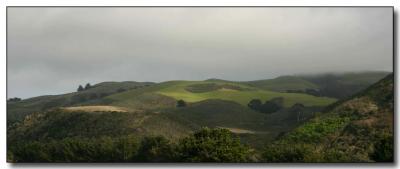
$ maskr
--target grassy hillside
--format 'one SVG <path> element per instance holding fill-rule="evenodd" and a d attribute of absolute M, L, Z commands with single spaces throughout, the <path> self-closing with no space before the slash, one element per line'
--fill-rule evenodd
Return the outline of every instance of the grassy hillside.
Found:
<path fill-rule="evenodd" d="M 215 99 L 208 99 L 210 100 L 201 101 L 190 105 L 186 107 L 170 109 L 164 110 L 165 114 L 175 121 L 179 121 L 186 124 L 191 128 L 195 130 L 202 127 L 219 128 L 225 128 L 237 134 L 241 137 L 243 142 L 255 147 L 262 147 L 266 141 L 270 141 L 281 133 L 289 131 L 306 121 L 309 118 L 316 112 L 321 109 L 317 107 L 309 107 L 304 110 L 303 115 L 304 121 L 296 121 L 297 116 L 296 112 L 292 112 L 288 109 L 284 109 L 275 113 L 267 114 L 256 112 L 246 107 L 235 102 Z"/>
<path fill-rule="evenodd" d="M 296 91 L 299 93 L 308 93 L 304 91 L 311 89 L 319 92 L 314 92 L 313 95 L 324 96 L 334 98 L 343 99 L 352 95 L 364 89 L 380 80 L 391 72 L 369 71 L 371 72 L 345 73 L 331 73 L 311 75 L 283 76 L 278 77 L 274 79 L 260 80 L 244 82 L 241 83 L 245 84 L 262 89 L 273 91 L 283 92 L 292 91 Z"/>
<path fill-rule="evenodd" d="M 234 101 L 239 103 L 245 105 L 252 99 L 260 99 L 264 101 L 277 97 L 283 97 L 285 101 L 284 103 L 287 108 L 295 103 L 301 103 L 308 106 L 324 106 L 336 101 L 331 97 L 341 98 L 348 96 L 368 86 L 387 73 L 385 72 L 370 72 L 368 73 L 357 73 L 336 75 L 332 77 L 331 75 L 311 76 L 284 76 L 273 79 L 247 82 L 234 82 L 217 79 L 211 79 L 203 81 L 173 81 L 160 83 L 156 84 L 148 82 L 106 82 L 94 85 L 90 89 L 79 92 L 75 92 L 67 94 L 50 96 L 43 96 L 27 99 L 17 102 L 9 102 L 7 105 L 8 122 L 12 123 L 21 120 L 27 115 L 33 112 L 44 111 L 49 109 L 63 106 L 86 105 L 112 105 L 126 107 L 133 109 L 156 109 L 169 107 L 173 107 L 175 100 L 180 99 L 190 102 L 196 102 L 211 99 L 218 99 Z M 317 89 L 321 90 L 323 96 L 327 96 L 332 98 L 320 97 L 316 97 L 308 94 L 300 93 L 285 93 L 281 91 L 294 90 L 304 90 L 306 89 Z"/>
<path fill-rule="evenodd" d="M 26 114 L 36 112 L 40 122 L 35 124 L 29 132 L 20 130 L 25 125 L 30 123 L 30 115 L 16 129 L 11 131 L 15 133 L 22 133 L 27 136 L 38 136 L 32 139 L 43 136 L 53 138 L 52 133 L 42 132 L 49 128 L 53 128 L 61 131 L 58 133 L 68 134 L 64 137 L 78 137 L 107 136 L 111 133 L 122 135 L 132 132 L 139 136 L 150 135 L 162 135 L 168 138 L 175 139 L 206 126 L 211 127 L 229 128 L 233 130 L 248 130 L 255 133 L 249 134 L 240 134 L 245 143 L 259 147 L 263 144 L 265 140 L 270 140 L 275 137 L 281 132 L 285 132 L 300 124 L 291 120 L 296 116 L 287 111 L 281 111 L 272 115 L 263 114 L 249 109 L 246 104 L 252 99 L 258 98 L 264 101 L 277 97 L 284 97 L 284 105 L 288 107 L 296 103 L 302 103 L 307 106 L 324 106 L 335 101 L 335 99 L 318 97 L 302 94 L 273 92 L 255 88 L 247 85 L 224 81 L 210 81 L 173 81 L 156 84 L 139 83 L 130 85 L 114 83 L 102 83 L 87 90 L 64 95 L 34 98 L 13 104 L 9 104 L 9 114 L 20 112 L 21 108 L 26 108 Z M 111 94 L 98 98 L 90 99 L 75 103 L 68 101 L 73 98 L 109 91 Z M 177 99 L 183 99 L 191 104 L 185 108 L 176 108 Z M 48 107 L 43 106 L 40 102 L 52 102 L 55 97 L 62 99 Z M 54 125 L 63 124 L 68 120 L 68 124 L 64 128 L 52 127 Z M 123 110 L 111 114 L 103 111 L 110 110 Z M 47 120 L 40 119 L 40 111 L 45 115 Z M 122 85 L 126 86 L 127 90 L 118 91 Z M 86 130 L 94 135 L 87 135 Z M 105 126 L 97 126 L 105 122 Z M 114 125 L 108 122 L 120 123 Z M 84 111 L 93 109 L 92 112 Z M 59 109 L 57 107 L 68 107 Z M 24 119 L 22 115 L 19 119 Z"/>
<path fill-rule="evenodd" d="M 319 89 L 319 86 L 311 82 L 296 76 L 281 76 L 273 79 L 263 80 L 262 80 L 243 82 L 243 83 L 248 85 L 267 90 L 282 92 L 284 92 L 288 90 L 296 90 L 315 89 Z"/>
<path fill-rule="evenodd" d="M 192 81 L 176 81 L 174 82 L 169 82 L 174 84 L 162 88 L 156 92 L 160 94 L 165 95 L 177 99 L 181 99 L 188 102 L 196 102 L 208 99 L 217 99 L 234 101 L 243 105 L 247 105 L 251 99 L 260 99 L 263 101 L 269 100 L 276 97 L 284 97 L 284 105 L 288 107 L 296 103 L 301 103 L 308 106 L 322 106 L 327 105 L 334 102 L 335 99 L 323 97 L 317 97 L 305 94 L 291 93 L 286 93 L 274 92 L 251 87 L 247 85 L 230 82 L 214 82 Z M 227 87 L 218 88 L 203 92 L 191 92 L 186 88 L 198 84 L 211 84 L 236 86 L 236 88 L 225 88 Z"/>
<path fill-rule="evenodd" d="M 76 92 L 59 95 L 41 96 L 27 99 L 17 102 L 7 102 L 7 121 L 10 123 L 21 120 L 27 115 L 34 112 L 44 111 L 53 108 L 65 106 L 79 105 L 103 103 L 104 102 L 103 98 L 113 94 L 130 90 L 134 90 L 142 88 L 147 87 L 153 84 L 149 82 L 105 82 L 94 85 L 88 89 L 80 92 Z"/>
<path fill-rule="evenodd" d="M 314 76 L 308 75 L 300 76 L 301 78 L 306 80 L 315 84 L 319 87 L 320 95 L 323 96 L 332 97 L 340 99 L 344 99 L 365 89 L 371 85 L 375 83 L 389 74 L 391 72 L 363 72 L 359 73 L 352 73 L 330 74 L 326 74 L 312 75 Z"/>
<path fill-rule="evenodd" d="M 329 111 L 313 119 L 309 122 L 304 124 L 276 141 L 265 148 L 264 157 L 266 161 L 273 162 L 375 162 L 393 162 L 393 137 L 394 89 L 393 73 L 370 87 L 348 99 L 340 102 L 329 109 Z"/>

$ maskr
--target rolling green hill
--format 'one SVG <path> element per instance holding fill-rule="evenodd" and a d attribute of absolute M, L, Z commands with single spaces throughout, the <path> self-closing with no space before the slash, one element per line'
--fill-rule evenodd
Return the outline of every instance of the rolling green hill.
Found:
<path fill-rule="evenodd" d="M 202 127 L 219 128 L 226 128 L 237 134 L 241 137 L 243 142 L 256 147 L 262 147 L 266 141 L 270 141 L 281 133 L 290 131 L 307 120 L 300 121 L 296 121 L 297 116 L 296 112 L 292 112 L 288 109 L 283 109 L 275 113 L 269 114 L 260 113 L 252 110 L 247 107 L 232 101 L 221 100 L 217 99 L 209 99 L 207 100 L 201 101 L 182 108 L 167 109 L 163 112 L 171 119 L 177 119 L 174 121 L 186 122 L 190 128 L 196 130 Z M 312 117 L 313 113 L 321 110 L 321 107 L 309 107 L 304 110 L 303 115 L 306 119 Z"/>
<path fill-rule="evenodd" d="M 269 100 L 276 97 L 284 97 L 284 105 L 288 107 L 296 103 L 301 103 L 308 106 L 322 106 L 327 105 L 334 102 L 336 99 L 321 97 L 317 97 L 309 95 L 304 94 L 292 93 L 286 93 L 274 92 L 260 89 L 241 84 L 234 83 L 230 82 L 209 82 L 183 81 L 175 82 L 175 84 L 164 88 L 156 92 L 160 94 L 172 97 L 176 99 L 180 99 L 184 100 L 188 102 L 196 102 L 208 99 L 217 99 L 234 101 L 243 105 L 247 105 L 251 99 L 260 99 L 263 101 Z M 214 89 L 204 92 L 192 92 L 187 90 L 187 88 L 196 84 L 214 84 L 223 86 L 226 85 L 235 86 L 236 88 L 232 88 L 225 87 Z"/>
<path fill-rule="evenodd" d="M 243 83 L 248 85 L 267 90 L 282 92 L 286 92 L 288 90 L 296 90 L 315 89 L 319 89 L 319 86 L 311 82 L 301 78 L 302 77 L 290 76 L 281 76 L 273 79 L 263 80 L 262 80 L 243 82 Z"/>
<path fill-rule="evenodd" d="M 7 102 L 7 119 L 8 123 L 16 122 L 21 120 L 27 115 L 34 112 L 44 111 L 53 108 L 61 107 L 66 106 L 81 105 L 90 104 L 95 104 L 99 102 L 104 102 L 104 97 L 117 93 L 126 91 L 131 90 L 147 87 L 154 83 L 148 82 L 105 82 L 94 85 L 88 89 L 80 92 L 76 92 L 59 95 L 52 95 L 35 97 L 27 99 L 17 102 Z"/>
<path fill-rule="evenodd" d="M 374 71 L 376 72 L 371 72 L 349 73 L 325 74 L 313 75 L 304 75 L 299 77 L 315 84 L 319 87 L 319 95 L 341 99 L 344 99 L 365 89 L 371 85 L 375 83 L 389 74 L 391 72 L 384 72 Z"/>
<path fill-rule="evenodd" d="M 11 131 L 15 133 L 21 133 L 25 136 L 36 136 L 29 139 L 38 139 L 44 137 L 58 138 L 69 132 L 68 137 L 88 137 L 113 134 L 122 135 L 132 132 L 139 136 L 150 135 L 161 135 L 174 139 L 205 126 L 210 127 L 216 127 L 255 132 L 251 134 L 242 134 L 244 141 L 254 145 L 261 146 L 264 140 L 269 140 L 282 132 L 287 131 L 300 124 L 289 120 L 290 124 L 284 122 L 296 116 L 287 111 L 280 111 L 279 114 L 269 115 L 253 111 L 246 106 L 251 99 L 258 98 L 264 101 L 276 97 L 283 97 L 285 106 L 289 107 L 296 103 L 302 103 L 307 106 L 324 106 L 336 101 L 334 99 L 294 93 L 282 93 L 269 91 L 234 82 L 224 81 L 208 81 L 172 81 L 155 84 L 139 83 L 131 85 L 124 84 L 128 90 L 116 92 L 123 84 L 113 83 L 102 83 L 84 91 L 57 96 L 49 96 L 51 101 L 54 97 L 58 97 L 67 100 L 72 98 L 100 92 L 111 91 L 109 95 L 103 97 L 85 100 L 77 103 L 65 102 L 61 101 L 53 106 L 46 108 L 35 105 L 47 100 L 39 98 L 37 103 L 31 105 L 36 109 L 31 116 L 26 116 L 24 121 Z M 85 108 L 79 109 L 79 106 L 91 106 L 89 105 L 101 107 L 115 106 L 128 112 L 102 112 L 98 110 L 94 112 L 86 112 L 82 110 L 91 110 Z M 30 108 L 27 104 L 38 98 L 33 98 L 12 104 L 16 107 L 9 106 L 10 113 L 20 110 L 18 106 Z M 190 104 L 183 108 L 176 108 L 177 99 L 183 99 Z M 83 111 L 66 111 L 73 108 L 62 109 L 57 107 L 72 107 Z M 61 132 L 49 133 L 45 131 L 49 127 Z M 39 123 L 31 124 L 31 119 L 35 119 Z M 27 124 L 32 129 L 25 130 Z M 52 135 L 62 133 L 59 137 Z M 100 89 L 107 86 L 107 90 Z M 69 121 L 66 126 L 64 121 Z M 40 119 L 43 115 L 46 119 Z M 50 127 L 57 124 L 58 127 Z M 277 121 L 282 122 L 277 125 Z"/>
<path fill-rule="evenodd" d="M 303 93 L 288 93 L 274 91 L 244 83 L 212 79 L 203 81 L 171 81 L 159 83 L 121 82 L 113 82 L 101 83 L 83 91 L 54 96 L 42 96 L 15 102 L 8 103 L 8 124 L 7 135 L 9 151 L 12 155 L 12 150 L 25 151 L 18 149 L 19 144 L 41 142 L 48 144 L 62 140 L 74 139 L 81 140 L 106 138 L 121 138 L 127 136 L 133 136 L 139 140 L 148 136 L 162 136 L 175 143 L 179 140 L 204 127 L 227 129 L 241 138 L 241 142 L 252 147 L 256 156 L 263 152 L 263 160 L 271 162 L 291 161 L 302 162 L 307 161 L 342 162 L 355 161 L 366 162 L 387 160 L 389 142 L 393 135 L 393 76 L 389 76 L 355 96 L 335 102 L 333 98 L 313 96 Z M 262 113 L 250 109 L 246 104 L 252 99 L 260 99 L 264 101 L 281 96 L 284 102 L 284 107 L 278 111 L 270 114 Z M 298 102 L 306 106 L 301 110 L 297 110 L 291 106 Z M 183 107 L 176 107 L 178 99 L 183 99 L 187 104 Z M 356 79 L 357 83 L 365 83 L 364 78 Z M 289 82 L 291 77 L 285 77 L 281 82 Z M 378 159 L 382 153 L 385 159 Z M 346 154 L 352 154 L 349 159 Z M 264 144 L 268 146 L 263 150 Z"/>
<path fill-rule="evenodd" d="M 310 75 L 282 76 L 272 79 L 243 82 L 241 83 L 255 87 L 267 90 L 282 92 L 286 92 L 290 91 L 300 93 L 307 93 L 306 90 L 314 90 L 313 95 L 323 96 L 332 98 L 343 99 L 352 95 L 364 89 L 380 80 L 391 72 L 371 71 L 368 72 L 346 73 L 330 73 Z"/>
<path fill-rule="evenodd" d="M 218 79 L 210 79 L 203 81 L 173 81 L 160 83 L 142 82 L 106 82 L 97 84 L 87 90 L 60 95 L 45 96 L 41 96 L 23 100 L 18 102 L 11 102 L 7 103 L 7 112 L 8 123 L 12 123 L 21 120 L 27 115 L 34 112 L 44 111 L 53 108 L 65 106 L 84 105 L 110 105 L 125 106 L 134 109 L 155 109 L 169 107 L 173 107 L 175 100 L 180 99 L 190 102 L 196 102 L 211 99 L 218 99 L 234 101 L 243 105 L 247 104 L 249 100 L 257 98 L 265 101 L 277 97 L 284 97 L 286 107 L 298 102 L 310 106 L 321 106 L 328 105 L 336 100 L 331 98 L 345 98 L 365 88 L 387 74 L 389 72 L 365 72 L 363 73 L 328 74 L 309 76 L 282 76 L 274 79 L 245 82 L 235 82 Z M 317 97 L 304 93 L 284 93 L 288 90 L 305 90 L 307 89 L 318 89 L 321 96 L 331 97 L 329 98 Z"/>

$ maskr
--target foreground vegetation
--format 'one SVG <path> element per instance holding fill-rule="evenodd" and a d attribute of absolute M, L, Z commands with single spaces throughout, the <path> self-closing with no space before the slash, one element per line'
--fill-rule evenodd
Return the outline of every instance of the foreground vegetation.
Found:
<path fill-rule="evenodd" d="M 199 131 L 174 143 L 161 136 L 145 137 L 140 140 L 136 137 L 132 135 L 114 138 L 115 137 L 82 138 L 76 137 L 57 140 L 52 139 L 44 141 L 23 141 L 10 145 L 8 153 L 8 161 L 13 162 L 252 162 L 252 150 L 247 146 L 241 144 L 239 138 L 225 129 L 214 129 L 204 128 Z"/>

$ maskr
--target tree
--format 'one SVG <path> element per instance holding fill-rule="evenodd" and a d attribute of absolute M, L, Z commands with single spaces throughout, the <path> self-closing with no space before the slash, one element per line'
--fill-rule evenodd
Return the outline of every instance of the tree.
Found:
<path fill-rule="evenodd" d="M 185 107 L 186 106 L 186 102 L 183 100 L 178 100 L 177 103 L 177 107 Z"/>
<path fill-rule="evenodd" d="M 260 99 L 253 99 L 248 103 L 248 107 L 254 110 L 259 111 L 261 109 L 262 103 Z"/>
<path fill-rule="evenodd" d="M 86 90 L 90 88 L 91 88 L 91 87 L 90 83 L 87 83 L 84 89 Z"/>
<path fill-rule="evenodd" d="M 17 97 L 13 97 L 15 98 L 10 98 L 6 101 L 11 102 L 16 102 L 21 101 L 21 99 Z"/>
<path fill-rule="evenodd" d="M 79 92 L 84 90 L 84 89 L 80 84 L 77 90 Z"/>
<path fill-rule="evenodd" d="M 270 99 L 272 100 L 267 101 L 263 104 L 260 106 L 259 111 L 263 113 L 273 113 L 283 108 L 284 99 L 282 97 L 279 97 L 275 98 Z"/>
<path fill-rule="evenodd" d="M 250 151 L 249 147 L 241 144 L 239 138 L 233 135 L 229 130 L 225 129 L 214 129 L 204 128 L 190 136 L 180 140 L 178 145 L 177 150 L 179 161 L 190 162 L 247 162 L 251 161 Z"/>
<path fill-rule="evenodd" d="M 169 162 L 173 161 L 173 147 L 172 145 L 165 137 L 161 136 L 156 136 L 154 137 L 146 137 L 141 141 L 141 145 L 138 151 L 137 160 L 141 162 Z"/>

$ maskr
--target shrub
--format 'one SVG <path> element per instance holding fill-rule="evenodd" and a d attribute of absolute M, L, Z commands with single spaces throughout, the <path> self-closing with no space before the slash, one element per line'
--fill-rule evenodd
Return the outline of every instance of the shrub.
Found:
<path fill-rule="evenodd" d="M 141 141 L 141 145 L 138 151 L 137 160 L 141 162 L 164 162 L 173 161 L 174 154 L 173 151 L 173 146 L 165 137 L 159 136 L 155 136 L 157 137 L 146 137 Z"/>
<path fill-rule="evenodd" d="M 183 100 L 178 100 L 177 103 L 177 107 L 186 107 L 186 102 Z"/>
<path fill-rule="evenodd" d="M 258 111 L 261 109 L 262 103 L 260 99 L 253 99 L 248 103 L 248 107 L 251 109 Z"/>
<path fill-rule="evenodd" d="M 232 135 L 230 131 L 226 129 L 214 129 L 204 128 L 199 131 L 188 137 L 180 140 L 177 148 L 177 152 L 179 157 L 179 161 L 190 162 L 248 162 L 250 159 L 250 151 L 248 147 L 241 144 L 239 138 Z"/>

